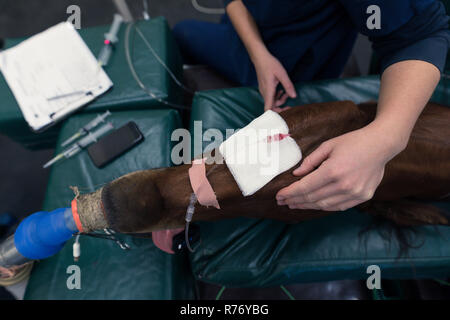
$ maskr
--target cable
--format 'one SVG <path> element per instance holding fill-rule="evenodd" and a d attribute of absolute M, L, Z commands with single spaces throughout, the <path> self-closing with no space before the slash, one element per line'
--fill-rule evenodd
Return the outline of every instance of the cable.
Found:
<path fill-rule="evenodd" d="M 434 281 L 442 285 L 446 286 L 450 286 L 450 282 L 445 281 L 440 279 L 433 279 Z"/>
<path fill-rule="evenodd" d="M 189 228 L 190 222 L 186 221 L 185 230 L 185 242 L 188 249 L 192 254 L 195 251 L 191 248 L 190 244 L 189 237 Z"/>
<path fill-rule="evenodd" d="M 193 215 L 195 211 L 195 203 L 196 205 L 198 199 L 197 198 L 196 194 L 194 192 L 190 195 L 190 199 L 188 207 L 186 212 L 185 219 L 186 223 L 185 228 L 185 239 L 186 245 L 189 251 L 192 253 L 195 251 L 190 247 L 189 235 L 189 227 L 190 223 L 192 220 Z M 218 166 L 216 163 L 206 174 L 207 178 Z"/>
<path fill-rule="evenodd" d="M 114 241 L 120 248 L 124 250 L 128 250 L 131 248 L 128 244 L 114 236 L 115 232 L 111 229 L 106 229 L 106 228 L 102 231 L 106 234 L 99 233 L 95 231 L 90 233 L 79 233 L 78 235 L 88 236 L 93 238 L 97 238 L 101 239 Z"/>
<path fill-rule="evenodd" d="M 296 300 L 289 290 L 282 285 L 280 285 L 280 287 L 289 298 L 291 300 Z"/>
<path fill-rule="evenodd" d="M 197 0 L 191 0 L 193 7 L 198 11 L 205 14 L 223 14 L 225 13 L 225 9 L 223 8 L 208 8 L 200 5 Z"/>
<path fill-rule="evenodd" d="M 73 246 L 73 257 L 75 262 L 77 262 L 78 261 L 81 254 L 81 250 L 79 241 L 80 233 L 78 233 L 75 238 L 75 240 Z"/>
<path fill-rule="evenodd" d="M 195 205 L 197 201 L 197 197 L 195 193 L 192 193 L 190 197 L 190 201 L 187 209 L 185 219 L 186 223 L 185 228 L 185 239 L 186 245 L 189 251 L 192 253 L 195 251 L 190 247 L 189 235 L 189 227 L 191 220 L 192 222 L 192 217 L 194 213 L 195 209 Z"/>
<path fill-rule="evenodd" d="M 216 296 L 215 300 L 219 300 L 223 293 L 226 288 L 225 286 L 222 286 L 217 295 Z"/>
<path fill-rule="evenodd" d="M 129 35 L 130 35 L 131 28 L 134 24 L 134 22 L 131 22 L 127 27 L 125 35 L 125 52 L 128 65 L 133 77 L 138 85 L 140 86 L 143 91 L 144 91 L 150 96 L 159 102 L 174 108 L 179 109 L 188 110 L 190 109 L 186 107 L 181 105 L 171 103 L 167 101 L 163 100 L 158 97 L 149 89 L 144 84 L 139 77 L 135 69 L 134 64 L 131 58 L 130 51 Z"/>
<path fill-rule="evenodd" d="M 188 88 L 183 85 L 181 81 L 179 81 L 172 71 L 170 69 L 159 56 L 144 35 L 141 30 L 137 25 L 138 24 L 134 23 L 134 27 L 148 48 L 157 60 L 164 68 L 168 73 L 177 85 L 181 87 L 182 89 L 191 94 L 194 94 L 194 92 Z"/>
<path fill-rule="evenodd" d="M 127 27 L 125 34 L 125 53 L 127 62 L 132 75 L 136 82 L 141 88 L 144 91 L 150 96 L 159 102 L 173 108 L 177 109 L 186 110 L 190 110 L 190 108 L 183 105 L 173 103 L 163 100 L 158 97 L 149 89 L 146 86 L 141 80 L 138 75 L 135 68 L 131 57 L 130 50 L 130 43 L 129 38 L 131 29 L 134 25 L 136 29 L 135 22 L 131 22 Z M 144 41 L 157 60 L 165 69 L 176 83 L 186 90 L 187 88 L 184 87 L 170 70 L 159 57 L 145 38 L 143 37 Z M 141 31 L 137 33 L 142 37 L 143 35 Z M 189 92 L 192 93 L 192 91 Z"/>

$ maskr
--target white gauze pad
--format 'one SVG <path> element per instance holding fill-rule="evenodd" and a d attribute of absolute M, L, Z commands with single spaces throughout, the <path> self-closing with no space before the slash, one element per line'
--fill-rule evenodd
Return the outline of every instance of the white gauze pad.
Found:
<path fill-rule="evenodd" d="M 268 110 L 262 115 L 254 120 L 244 128 L 236 132 L 219 146 L 219 151 L 223 157 L 228 167 L 244 196 L 252 195 L 268 183 L 278 175 L 293 167 L 301 160 L 302 156 L 301 151 L 295 140 L 288 136 L 289 132 L 288 126 L 282 117 L 274 111 Z"/>

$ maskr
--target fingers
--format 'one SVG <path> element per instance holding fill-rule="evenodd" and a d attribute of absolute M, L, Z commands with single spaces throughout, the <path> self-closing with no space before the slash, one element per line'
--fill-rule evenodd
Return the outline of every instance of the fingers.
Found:
<path fill-rule="evenodd" d="M 358 194 L 352 191 L 340 188 L 340 182 L 333 182 L 324 187 L 306 195 L 298 195 L 294 197 L 288 198 L 282 201 L 278 201 L 278 205 L 286 205 L 293 209 L 309 209 L 327 211 L 343 211 L 369 200 L 373 196 L 369 195 L 367 196 Z"/>
<path fill-rule="evenodd" d="M 272 100 L 268 99 L 270 100 L 263 99 L 265 100 L 265 111 L 269 109 L 271 109 L 277 112 L 281 112 L 283 110 L 279 110 L 276 108 L 278 108 L 286 102 L 289 97 L 288 94 L 284 93 L 283 90 L 278 90 L 275 97 L 274 96 Z M 271 100 L 273 104 L 269 105 L 269 103 Z"/>
<path fill-rule="evenodd" d="M 274 57 L 270 56 L 266 64 L 258 64 L 255 68 L 257 72 L 259 86 L 260 92 L 264 100 L 264 109 L 266 110 L 278 107 L 285 103 L 288 97 L 295 98 L 297 95 L 294 86 L 282 64 Z M 286 93 L 285 95 L 278 92 L 276 95 L 276 88 L 280 82 Z"/>
<path fill-rule="evenodd" d="M 283 93 L 280 89 L 279 94 L 274 104 L 274 107 L 279 107 L 285 103 L 288 98 L 289 97 L 287 93 Z"/>
<path fill-rule="evenodd" d="M 284 95 L 284 91 L 282 90 L 278 90 L 277 94 L 276 95 L 276 100 L 278 100 Z"/>
<path fill-rule="evenodd" d="M 298 209 L 310 209 L 326 211 L 344 211 L 349 209 L 365 201 L 364 200 L 358 199 L 349 198 L 348 196 L 344 195 L 340 195 L 319 201 L 316 203 L 310 203 L 306 204 L 298 205 Z"/>
<path fill-rule="evenodd" d="M 349 200 L 351 201 L 346 201 L 336 204 L 332 207 L 327 210 L 328 211 L 344 211 L 354 207 L 365 201 L 362 200 Z"/>
<path fill-rule="evenodd" d="M 276 89 L 276 85 L 275 83 L 265 88 L 267 89 L 265 89 L 262 93 L 265 105 L 264 104 L 264 109 L 266 110 L 271 109 L 274 105 L 275 93 Z"/>
<path fill-rule="evenodd" d="M 290 108 L 291 107 L 287 106 L 285 107 L 274 107 L 272 110 L 278 113 L 280 113 Z"/>
<path fill-rule="evenodd" d="M 294 98 L 297 96 L 296 93 L 294 86 L 287 73 L 283 68 L 281 71 L 279 71 L 277 75 L 279 80 L 280 81 L 289 97 Z"/>
<path fill-rule="evenodd" d="M 309 210 L 307 209 L 326 211 L 344 211 L 357 205 L 365 201 L 364 200 L 358 199 L 349 199 L 349 195 L 341 194 L 321 199 L 314 202 L 303 203 L 295 198 L 289 199 L 281 203 L 279 201 L 279 205 L 287 205 L 291 209 L 296 209 Z"/>
<path fill-rule="evenodd" d="M 332 150 L 332 144 L 328 142 L 324 142 L 315 151 L 305 158 L 300 166 L 292 172 L 294 175 L 299 176 L 307 174 L 312 171 L 328 158 Z"/>
<path fill-rule="evenodd" d="M 278 205 L 296 205 L 309 204 L 337 195 L 341 194 L 341 193 L 334 182 L 332 182 L 319 189 L 312 192 L 311 193 L 299 194 L 294 197 L 286 199 L 287 200 L 278 201 Z"/>
<path fill-rule="evenodd" d="M 331 177 L 327 174 L 325 170 L 319 168 L 319 169 L 309 174 L 303 178 L 299 181 L 295 182 L 279 191 L 276 196 L 277 201 L 281 201 L 297 197 L 301 195 L 304 196 L 311 193 L 316 190 L 325 186 L 332 181 Z"/>
<path fill-rule="evenodd" d="M 330 175 L 326 166 L 313 171 L 315 168 L 320 166 L 328 157 L 331 152 L 332 148 L 329 143 L 324 143 L 305 159 L 300 167 L 292 172 L 296 175 L 308 174 L 299 181 L 294 183 L 289 186 L 282 189 L 277 193 L 276 200 L 283 200 L 301 195 L 304 196 L 324 186 L 333 181 L 332 175 Z"/>
<path fill-rule="evenodd" d="M 308 202 L 304 203 L 291 201 L 287 201 L 286 203 L 290 208 L 301 209 L 309 209 L 329 211 L 340 211 L 336 209 L 338 204 L 349 201 L 349 196 L 344 194 L 340 194 L 329 197 L 323 198 L 314 202 Z"/>

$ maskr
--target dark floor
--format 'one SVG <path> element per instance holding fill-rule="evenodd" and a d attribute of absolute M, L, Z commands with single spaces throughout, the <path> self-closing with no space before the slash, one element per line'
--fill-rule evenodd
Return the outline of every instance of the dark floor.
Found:
<path fill-rule="evenodd" d="M 450 299 L 450 288 L 448 283 L 444 284 L 434 280 L 382 280 L 381 285 L 382 290 L 368 291 L 365 281 L 347 280 L 288 285 L 282 287 L 274 287 L 254 289 L 252 288 L 228 288 L 201 283 L 199 286 L 200 296 L 206 299 L 212 299 L 229 300 L 238 299 L 261 300 L 367 300 L 421 300 L 446 300 Z"/>
<path fill-rule="evenodd" d="M 116 10 L 112 0 L 0 0 L 0 38 L 19 37 L 32 35 L 68 18 L 66 10 L 69 5 L 78 5 L 81 10 L 81 28 L 112 23 L 112 17 Z M 148 5 L 150 17 L 161 16 L 165 16 L 171 26 L 184 19 L 199 19 L 207 21 L 218 21 L 220 16 L 218 15 L 205 14 L 198 11 L 193 7 L 190 0 L 149 0 Z M 131 12 L 136 19 L 142 18 L 143 4 L 143 0 L 127 0 Z M 197 2 L 204 6 L 215 8 L 219 8 L 223 6 L 222 0 L 200 0 Z"/>
<path fill-rule="evenodd" d="M 371 295 L 366 286 L 364 281 L 359 281 L 344 280 L 340 281 L 334 281 L 319 283 L 299 284 L 255 289 L 251 288 L 225 288 L 218 286 L 200 283 L 200 296 L 206 299 L 212 299 L 229 300 L 238 299 L 261 300 L 342 300 L 364 300 L 371 299 Z"/>
<path fill-rule="evenodd" d="M 0 135 L 0 213 L 9 213 L 20 219 L 41 209 L 48 178 L 48 170 L 42 169 L 42 165 L 53 155 L 53 150 L 30 151 L 17 144 L 6 137 Z M 0 37 L 19 37 L 31 35 L 67 18 L 66 9 L 68 5 L 75 4 L 79 5 L 81 9 L 81 28 L 103 24 L 109 24 L 115 11 L 112 0 L 0 0 Z M 198 291 L 202 299 L 215 299 L 221 290 L 220 299 L 372 299 L 372 293 L 367 290 L 363 281 L 349 281 L 345 280 L 312 284 L 290 285 L 283 288 L 242 289 L 228 288 L 222 291 L 220 286 L 199 283 Z M 150 16 L 164 15 L 172 26 L 180 20 L 191 18 L 212 21 L 217 21 L 219 16 L 200 13 L 193 8 L 190 0 L 164 0 L 158 1 L 152 0 L 148 2 Z M 419 281 L 402 281 L 402 287 L 407 289 L 402 298 L 442 299 L 450 297 L 450 288 L 429 279 Z M 142 0 L 128 0 L 133 15 L 137 18 L 142 16 Z M 204 78 L 203 69 L 186 71 L 186 78 Z M 222 0 L 199 0 L 200 4 L 210 7 L 218 7 L 222 6 Z M 220 85 L 210 79 L 203 84 L 210 87 L 212 83 Z M 0 299 L 9 298 L 2 293 L 0 288 Z M 205 85 L 193 89 L 206 89 Z M 386 286 L 389 287 L 390 283 L 386 281 Z"/>
<path fill-rule="evenodd" d="M 48 178 L 48 170 L 42 169 L 42 165 L 51 158 L 53 154 L 53 150 L 30 151 L 8 138 L 0 134 L 0 213 L 9 213 L 20 219 L 28 215 L 41 209 Z"/>

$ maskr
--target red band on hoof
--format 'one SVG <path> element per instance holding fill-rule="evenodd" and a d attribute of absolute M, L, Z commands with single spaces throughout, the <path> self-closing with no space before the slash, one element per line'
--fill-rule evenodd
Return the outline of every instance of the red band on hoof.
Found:
<path fill-rule="evenodd" d="M 83 230 L 79 215 L 77 209 L 77 203 L 76 199 L 73 199 L 71 205 L 73 218 L 74 218 L 75 223 L 77 227 L 80 232 L 83 232 Z"/>

